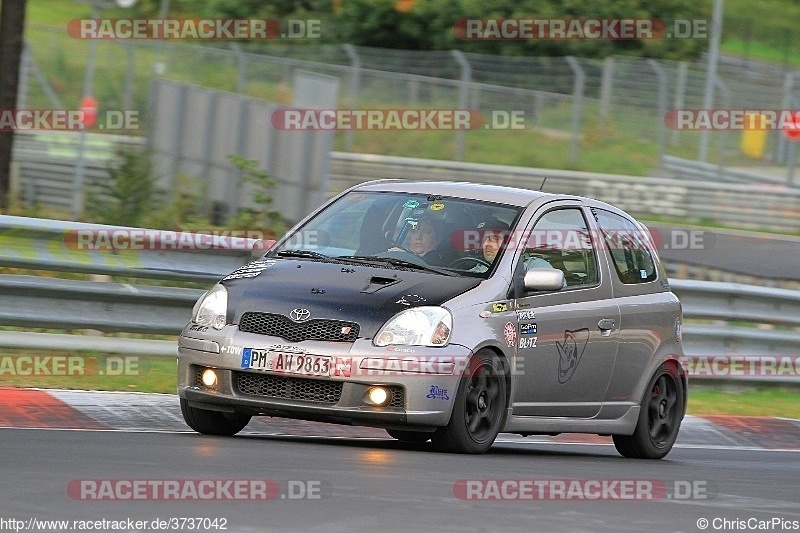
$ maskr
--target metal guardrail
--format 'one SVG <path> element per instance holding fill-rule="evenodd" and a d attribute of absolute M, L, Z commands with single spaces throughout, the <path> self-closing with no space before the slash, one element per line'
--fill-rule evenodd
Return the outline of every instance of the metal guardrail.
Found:
<path fill-rule="evenodd" d="M 720 183 L 716 180 L 694 179 L 687 173 L 684 179 L 631 176 L 426 159 L 340 152 L 332 152 L 329 170 L 329 194 L 334 194 L 363 181 L 387 177 L 448 181 L 468 181 L 537 189 L 547 176 L 545 190 L 597 198 L 613 204 L 638 216 L 668 217 L 684 220 L 703 219 L 744 228 L 800 232 L 800 189 L 769 183 Z M 45 151 L 41 138 L 25 132 L 20 132 L 15 143 L 15 162 L 20 170 L 20 186 L 24 200 L 61 208 L 70 206 L 75 169 L 76 155 L 65 137 L 63 145 L 49 146 Z M 90 181 L 108 179 L 104 168 L 116 144 L 142 144 L 142 139 L 104 134 L 91 134 L 96 146 L 89 158 L 87 169 Z"/>
<path fill-rule="evenodd" d="M 214 236 L 219 247 L 211 251 L 207 248 L 208 240 L 202 241 L 194 233 L 165 231 L 2 215 L 0 219 L 0 266 L 53 271 L 111 275 L 177 281 L 192 281 L 213 282 L 246 262 L 249 257 L 255 240 L 241 237 Z M 115 234 L 124 237 L 141 237 L 141 245 L 113 247 Z M 111 239 L 101 241 L 99 235 Z"/>
<path fill-rule="evenodd" d="M 64 279 L 3 273 L 0 277 L 0 325 L 60 329 L 91 329 L 109 332 L 128 332 L 158 334 L 177 334 L 188 321 L 192 307 L 203 291 L 199 289 Z M 800 291 L 730 283 L 672 279 L 670 285 L 682 302 L 684 314 L 684 350 L 695 363 L 707 361 L 709 357 L 739 355 L 743 358 L 793 356 L 800 360 Z M 127 250 L 119 254 L 101 250 L 78 251 L 66 244 L 65 236 L 78 229 L 95 232 L 119 230 L 160 233 L 158 231 L 6 216 L 0 216 L 0 266 L 44 270 L 150 278 L 171 281 L 216 281 L 248 260 L 250 256 L 248 249 L 171 251 L 161 250 Z M 166 341 L 8 332 L 0 332 L 0 347 L 53 349 L 104 350 L 112 352 L 175 355 L 175 342 Z M 787 381 L 777 375 L 752 380 Z M 739 323 L 759 326 L 747 328 Z"/>
<path fill-rule="evenodd" d="M 688 221 L 703 219 L 745 228 L 800 231 L 800 189 L 774 184 L 738 184 L 649 177 L 642 177 L 551 169 L 533 168 L 353 153 L 332 152 L 329 181 L 332 193 L 369 179 L 392 178 L 479 182 L 538 190 L 543 179 L 547 178 L 544 190 L 592 197 L 611 203 L 637 216 L 669 217 Z"/>

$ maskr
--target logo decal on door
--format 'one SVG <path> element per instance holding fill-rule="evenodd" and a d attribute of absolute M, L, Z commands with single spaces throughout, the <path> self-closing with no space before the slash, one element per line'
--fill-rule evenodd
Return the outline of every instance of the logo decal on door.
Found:
<path fill-rule="evenodd" d="M 573 376 L 581 359 L 589 338 L 589 328 L 583 328 L 578 330 L 565 330 L 563 343 L 557 341 L 556 346 L 559 354 L 558 375 L 558 379 L 559 383 L 563 384 L 570 380 Z"/>

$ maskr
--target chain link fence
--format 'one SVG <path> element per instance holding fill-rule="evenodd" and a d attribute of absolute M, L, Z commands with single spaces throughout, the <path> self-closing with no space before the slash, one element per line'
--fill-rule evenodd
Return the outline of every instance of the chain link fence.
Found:
<path fill-rule="evenodd" d="M 283 104 L 291 104 L 293 72 L 299 69 L 337 77 L 340 82 L 338 106 L 347 109 L 477 109 L 491 126 L 498 114 L 518 113 L 524 116 L 524 130 L 484 129 L 469 131 L 337 131 L 334 142 L 335 150 L 542 167 L 580 169 L 633 174 L 658 173 L 679 177 L 784 183 L 791 149 L 779 131 L 769 131 L 756 155 L 743 153 L 743 131 L 715 131 L 703 167 L 697 167 L 699 132 L 668 130 L 663 116 L 670 109 L 701 109 L 707 73 L 704 64 L 617 56 L 603 60 L 563 57 L 510 57 L 443 51 L 430 52 L 277 42 L 249 44 L 225 43 L 194 44 L 150 41 L 105 41 L 97 52 L 95 92 L 102 118 L 104 110 L 138 110 L 143 133 L 151 123 L 149 99 L 153 77 L 191 83 Z M 29 26 L 27 33 L 29 55 L 23 77 L 24 101 L 28 107 L 51 108 L 60 105 L 77 109 L 82 92 L 89 42 L 71 38 L 60 28 Z M 719 69 L 714 107 L 728 109 L 785 109 L 797 102 L 796 73 L 788 67 L 723 56 Z M 745 173 L 734 180 L 727 169 Z"/>

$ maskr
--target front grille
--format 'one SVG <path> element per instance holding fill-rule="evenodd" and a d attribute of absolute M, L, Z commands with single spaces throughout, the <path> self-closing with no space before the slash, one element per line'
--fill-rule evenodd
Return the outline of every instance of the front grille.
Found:
<path fill-rule="evenodd" d="M 265 374 L 245 373 L 236 373 L 236 381 L 239 391 L 245 394 L 283 399 L 309 401 L 321 403 L 334 404 L 338 403 L 342 392 L 343 382 L 339 381 L 318 380 L 302 378 L 292 378 Z"/>
<path fill-rule="evenodd" d="M 275 336 L 291 341 L 297 342 L 305 340 L 342 341 L 352 342 L 358 338 L 359 327 L 357 323 L 344 321 L 324 319 L 313 319 L 302 322 L 295 322 L 283 315 L 277 314 L 253 312 L 247 312 L 241 317 L 239 325 L 240 331 Z"/>
<path fill-rule="evenodd" d="M 404 388 L 397 386 L 390 387 L 391 396 L 391 400 L 387 406 L 394 407 L 405 409 L 404 400 Z"/>

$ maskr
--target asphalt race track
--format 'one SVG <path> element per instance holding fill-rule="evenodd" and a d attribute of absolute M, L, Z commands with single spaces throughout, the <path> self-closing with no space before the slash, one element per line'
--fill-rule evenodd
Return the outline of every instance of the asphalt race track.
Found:
<path fill-rule="evenodd" d="M 657 245 L 660 258 L 666 263 L 683 263 L 703 266 L 724 271 L 770 279 L 800 280 L 800 238 L 793 236 L 784 236 L 742 231 L 695 227 L 676 227 L 655 225 L 650 228 Z"/>
<path fill-rule="evenodd" d="M 554 438 L 502 435 L 488 454 L 479 457 L 432 452 L 427 445 L 407 445 L 388 439 L 381 430 L 264 419 L 253 422 L 242 436 L 230 438 L 201 436 L 187 431 L 180 418 L 175 396 L 56 391 L 48 392 L 0 389 L 4 411 L 0 416 L 3 451 L 0 461 L 0 519 L 31 520 L 163 520 L 196 517 L 226 519 L 226 531 L 701 531 L 697 521 L 710 520 L 709 531 L 744 529 L 769 522 L 773 531 L 800 529 L 800 422 L 774 419 L 687 418 L 678 444 L 664 461 L 631 460 L 620 457 L 606 437 L 574 435 Z M 267 500 L 239 501 L 183 499 L 120 499 L 98 502 L 101 491 L 83 493 L 75 488 L 82 481 L 98 484 L 102 480 L 150 481 L 155 480 L 266 480 L 274 489 Z M 526 480 L 547 483 L 546 499 L 527 496 L 521 501 L 509 488 L 503 494 L 514 499 L 501 501 L 482 498 L 501 494 L 486 480 Z M 636 498 L 621 488 L 633 484 L 647 489 Z M 582 480 L 584 490 L 564 492 L 564 484 Z M 607 492 L 590 491 L 588 481 L 606 482 Z M 465 499 L 464 480 L 473 480 L 472 500 Z"/>

